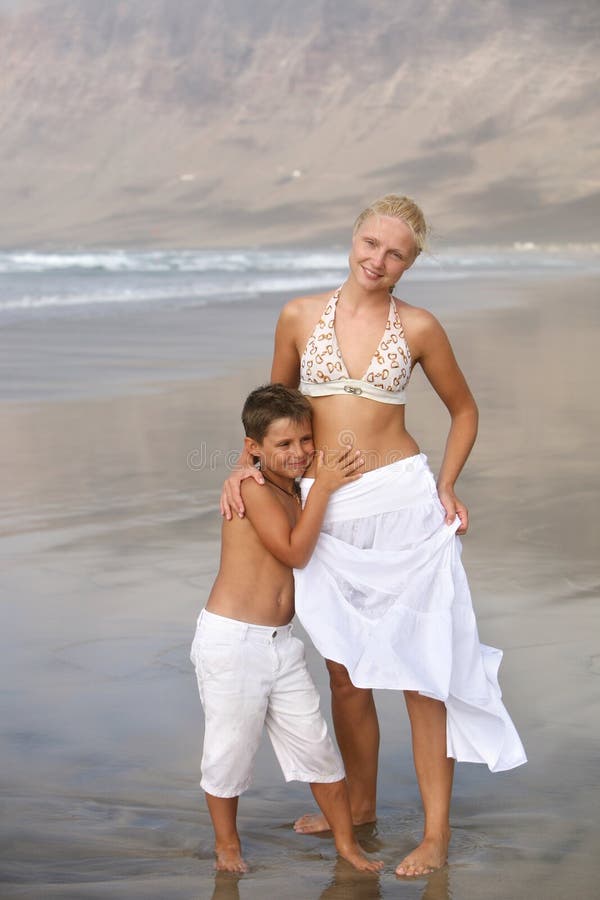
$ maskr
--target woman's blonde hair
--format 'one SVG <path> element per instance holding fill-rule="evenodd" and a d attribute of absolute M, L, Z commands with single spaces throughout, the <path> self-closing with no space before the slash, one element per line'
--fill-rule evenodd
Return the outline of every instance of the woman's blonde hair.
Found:
<path fill-rule="evenodd" d="M 374 215 L 380 215 L 400 219 L 411 229 L 415 241 L 416 255 L 420 254 L 426 248 L 429 229 L 420 207 L 409 197 L 393 194 L 388 194 L 374 202 L 360 213 L 354 224 L 353 235 L 358 230 L 365 220 Z"/>

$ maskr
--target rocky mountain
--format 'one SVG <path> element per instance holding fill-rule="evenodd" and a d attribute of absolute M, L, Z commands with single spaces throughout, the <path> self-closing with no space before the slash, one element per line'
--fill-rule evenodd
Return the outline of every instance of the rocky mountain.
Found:
<path fill-rule="evenodd" d="M 600 8 L 595 0 L 385 0 L 0 0 L 0 245 L 225 245 L 331 241 L 344 237 L 355 213 L 372 198 L 391 189 L 417 197 L 445 242 L 582 241 L 599 240 L 600 172 L 596 106 L 599 92 Z"/>

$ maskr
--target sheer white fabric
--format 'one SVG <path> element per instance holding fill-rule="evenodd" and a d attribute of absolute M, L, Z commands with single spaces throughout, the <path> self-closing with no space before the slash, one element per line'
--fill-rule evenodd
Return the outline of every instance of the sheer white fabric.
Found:
<path fill-rule="evenodd" d="M 448 527 L 425 456 L 418 455 L 364 474 L 362 478 L 336 491 L 331 497 L 319 542 L 306 568 L 295 571 L 297 614 L 319 652 L 326 658 L 345 665 L 356 687 L 413 690 L 444 702 L 447 709 L 447 754 L 460 761 L 486 763 L 492 772 L 510 769 L 526 762 L 523 746 L 501 699 L 497 675 L 503 652 L 480 643 L 467 580 L 460 558 L 459 521 Z M 301 483 L 304 503 L 314 479 L 304 478 Z"/>

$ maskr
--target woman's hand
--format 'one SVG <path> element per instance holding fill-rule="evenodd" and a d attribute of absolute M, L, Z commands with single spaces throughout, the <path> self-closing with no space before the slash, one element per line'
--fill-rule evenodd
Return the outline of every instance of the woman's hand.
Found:
<path fill-rule="evenodd" d="M 234 471 L 224 482 L 220 499 L 220 512 L 227 520 L 231 520 L 234 510 L 240 518 L 244 518 L 245 510 L 241 495 L 241 484 L 244 479 L 250 477 L 254 478 L 259 484 L 264 484 L 264 479 L 259 469 L 252 466 L 242 466 Z"/>
<path fill-rule="evenodd" d="M 445 510 L 446 514 L 445 524 L 451 525 L 455 520 L 458 515 L 461 524 L 456 533 L 462 535 L 467 532 L 469 521 L 469 517 L 467 508 L 457 497 L 452 488 L 446 488 L 438 487 L 438 496 Z"/>

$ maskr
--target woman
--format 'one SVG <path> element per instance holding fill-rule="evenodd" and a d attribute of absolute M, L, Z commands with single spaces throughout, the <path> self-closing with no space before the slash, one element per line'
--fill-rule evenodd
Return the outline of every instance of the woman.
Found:
<path fill-rule="evenodd" d="M 425 875 L 446 863 L 450 835 L 449 818 L 454 759 L 487 763 L 493 772 L 511 768 L 526 761 L 520 740 L 501 700 L 496 676 L 502 652 L 480 645 L 456 535 L 468 531 L 468 510 L 455 494 L 455 483 L 475 441 L 478 410 L 445 333 L 433 315 L 392 296 L 393 288 L 424 247 L 427 228 L 421 209 L 409 198 L 389 194 L 363 211 L 355 222 L 347 279 L 336 293 L 296 299 L 285 306 L 278 321 L 271 380 L 299 388 L 312 399 L 315 444 L 327 452 L 349 442 L 360 448 L 365 475 L 332 497 L 317 547 L 307 567 L 296 572 L 296 613 L 325 660 L 330 674 L 334 727 L 346 768 L 354 822 L 374 821 L 379 730 L 371 688 L 404 689 L 411 726 L 415 767 L 425 814 L 423 842 L 396 867 L 399 875 Z M 419 364 L 450 414 L 451 425 L 436 485 L 414 438 L 404 428 L 405 389 L 414 365 Z M 250 473 L 246 469 L 228 479 L 221 509 L 229 517 L 232 506 L 243 515 L 238 481 Z M 311 833 L 328 827 L 319 816 L 305 816 L 296 823 L 296 830 Z M 313 484 L 309 470 L 301 485 L 304 498 Z"/>

